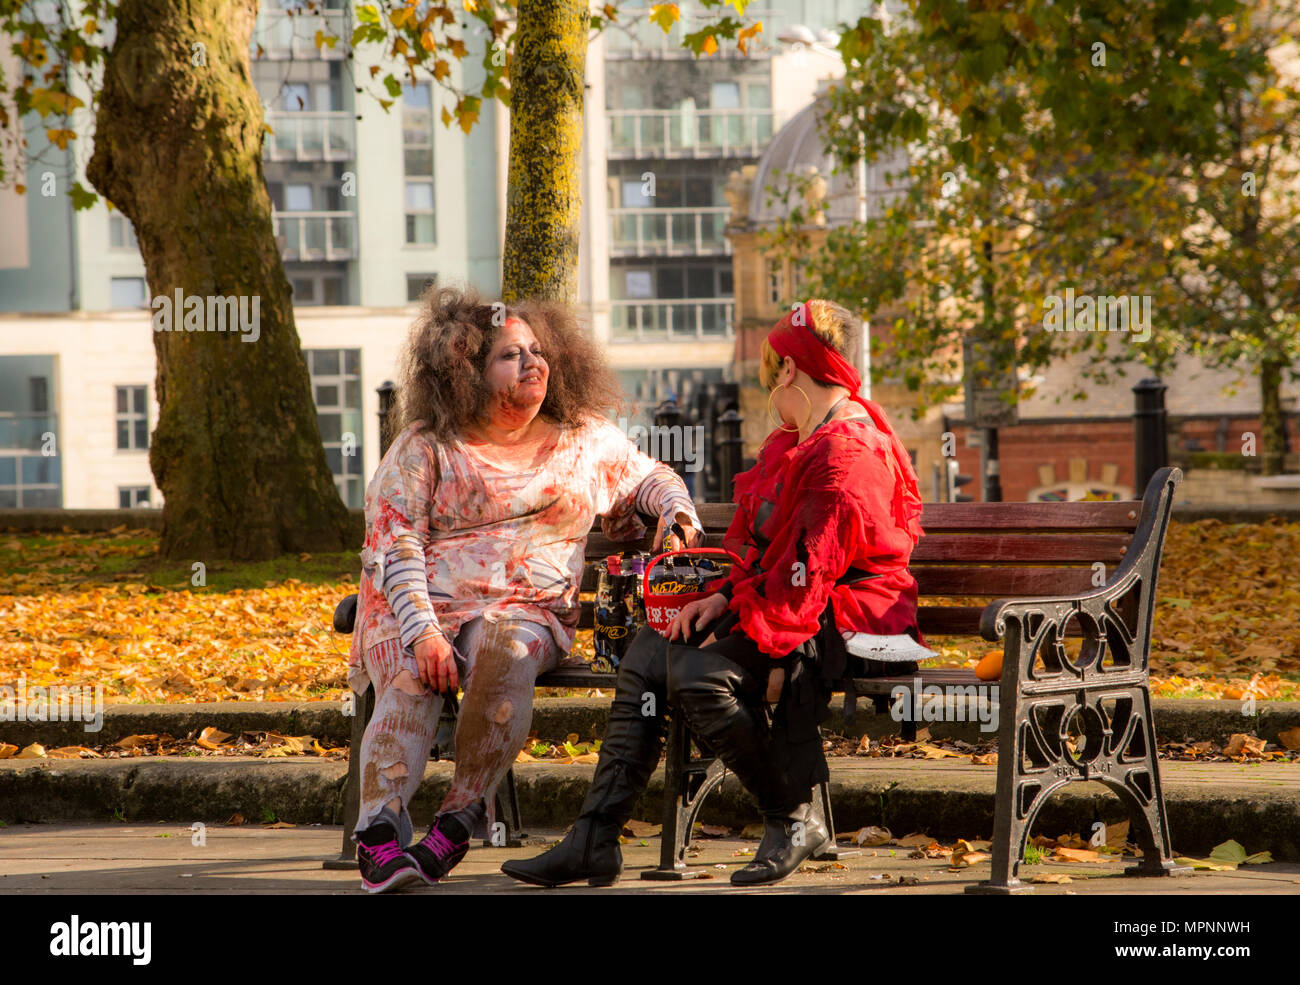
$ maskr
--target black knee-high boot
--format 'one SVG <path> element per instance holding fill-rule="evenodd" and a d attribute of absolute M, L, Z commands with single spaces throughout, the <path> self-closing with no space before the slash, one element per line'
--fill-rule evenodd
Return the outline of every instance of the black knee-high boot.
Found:
<path fill-rule="evenodd" d="M 692 732 L 707 744 L 753 795 L 764 818 L 765 832 L 753 862 L 732 876 L 733 885 L 758 885 L 780 881 L 795 871 L 808 858 L 824 848 L 831 836 L 806 799 L 806 790 L 797 790 L 791 785 L 786 758 L 775 756 L 767 724 L 758 706 L 761 683 L 749 677 L 739 665 L 724 656 L 709 651 L 674 647 L 669 663 L 668 682 L 670 701 L 683 715 Z"/>
<path fill-rule="evenodd" d="M 619 837 L 658 762 L 662 748 L 667 640 L 646 629 L 633 640 L 620 663 L 616 691 L 592 783 L 577 821 L 561 843 L 534 859 L 507 861 L 501 868 L 505 874 L 534 885 L 552 887 L 586 879 L 591 886 L 611 885 L 623 871 Z"/>

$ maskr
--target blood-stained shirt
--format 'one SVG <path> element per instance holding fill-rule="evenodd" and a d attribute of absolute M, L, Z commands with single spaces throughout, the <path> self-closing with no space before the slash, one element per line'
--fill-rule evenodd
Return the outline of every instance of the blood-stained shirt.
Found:
<path fill-rule="evenodd" d="M 403 636 L 403 622 L 423 625 L 407 634 L 422 639 L 425 626 L 453 641 L 462 625 L 480 616 L 491 623 L 506 615 L 547 625 L 561 651 L 568 652 L 576 634 L 586 538 L 597 516 L 602 517 L 602 531 L 614 541 L 643 537 L 647 529 L 635 509 L 649 498 L 668 515 L 686 511 L 697 530 L 700 526 L 683 483 L 673 471 L 640 451 L 616 425 L 593 415 L 579 427 L 564 427 L 540 450 L 541 466 L 527 471 L 508 470 L 478 457 L 460 438 L 436 441 L 420 421 L 412 423 L 396 438 L 366 489 L 366 529 L 357 615 L 349 661 L 349 683 L 360 692 L 368 685 L 362 654 L 379 643 Z M 422 550 L 427 592 L 404 593 L 423 612 L 395 614 L 389 600 L 396 595 L 384 568 Z"/>
<path fill-rule="evenodd" d="M 908 568 L 911 551 L 922 534 L 920 498 L 905 466 L 897 460 L 892 441 L 866 418 L 829 420 L 800 444 L 793 433 L 775 432 L 762 448 L 756 466 L 735 478 L 737 510 L 723 543 L 743 560 L 718 587 L 728 596 L 742 631 L 773 658 L 782 657 L 816 634 L 829 598 L 837 630 L 889 635 L 916 631 L 917 583 Z M 879 577 L 837 585 L 850 567 Z"/>

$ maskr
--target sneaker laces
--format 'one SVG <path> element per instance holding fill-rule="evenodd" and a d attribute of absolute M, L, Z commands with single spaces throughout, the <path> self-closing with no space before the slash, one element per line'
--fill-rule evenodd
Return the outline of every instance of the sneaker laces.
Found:
<path fill-rule="evenodd" d="M 440 829 L 434 826 L 421 842 L 421 845 L 427 848 L 439 859 L 445 860 L 465 846 L 468 842 L 459 844 L 452 842 Z"/>
<path fill-rule="evenodd" d="M 378 864 L 382 866 L 400 859 L 404 853 L 395 840 L 373 846 L 365 846 Z"/>

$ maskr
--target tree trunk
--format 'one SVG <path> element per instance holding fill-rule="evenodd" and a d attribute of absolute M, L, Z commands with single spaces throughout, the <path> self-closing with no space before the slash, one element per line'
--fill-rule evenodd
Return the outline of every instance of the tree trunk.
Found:
<path fill-rule="evenodd" d="M 145 262 L 153 309 L 160 417 L 149 448 L 152 471 L 165 498 L 161 554 L 184 559 L 262 559 L 304 550 L 342 550 L 349 542 L 352 523 L 334 485 L 321 442 L 308 374 L 294 323 L 290 292 L 275 240 L 262 164 L 263 112 L 250 72 L 248 49 L 259 0 L 122 0 L 116 18 L 116 39 L 106 64 L 88 178 L 133 223 Z M 243 303 L 247 321 L 229 313 L 217 299 L 234 297 Z"/>
<path fill-rule="evenodd" d="M 1260 366 L 1261 422 L 1261 470 L 1264 475 L 1275 475 L 1283 472 L 1285 457 L 1288 450 L 1280 393 L 1283 371 L 1287 365 L 1283 360 L 1265 359 Z"/>
<path fill-rule="evenodd" d="M 511 115 L 506 228 L 503 262 L 503 297 L 508 303 L 528 296 L 567 301 L 576 299 L 584 85 L 588 22 L 587 0 L 522 0 L 518 5 L 516 47 L 511 72 Z"/>

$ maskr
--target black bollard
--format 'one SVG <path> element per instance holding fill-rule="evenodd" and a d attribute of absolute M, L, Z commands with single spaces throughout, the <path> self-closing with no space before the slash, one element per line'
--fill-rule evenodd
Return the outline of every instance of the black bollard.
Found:
<path fill-rule="evenodd" d="M 657 433 L 651 444 L 652 450 L 658 450 L 661 456 L 671 453 L 674 446 L 672 440 L 675 435 L 678 442 L 676 446 L 678 451 L 682 450 L 684 415 L 671 396 L 655 408 L 654 421 Z M 685 461 L 683 456 L 675 460 L 660 458 L 685 480 Z"/>
<path fill-rule="evenodd" d="M 1135 498 L 1141 498 L 1153 474 L 1168 464 L 1167 441 L 1167 415 L 1163 396 L 1168 387 L 1157 378 L 1145 378 L 1132 387 L 1135 397 L 1134 424 L 1135 456 L 1135 471 L 1134 484 Z"/>
<path fill-rule="evenodd" d="M 719 494 L 722 502 L 732 502 L 734 477 L 742 470 L 741 466 L 743 451 L 742 426 L 742 415 L 733 406 L 718 417 L 718 425 L 720 436 L 718 440 L 720 474 L 719 483 Z"/>

